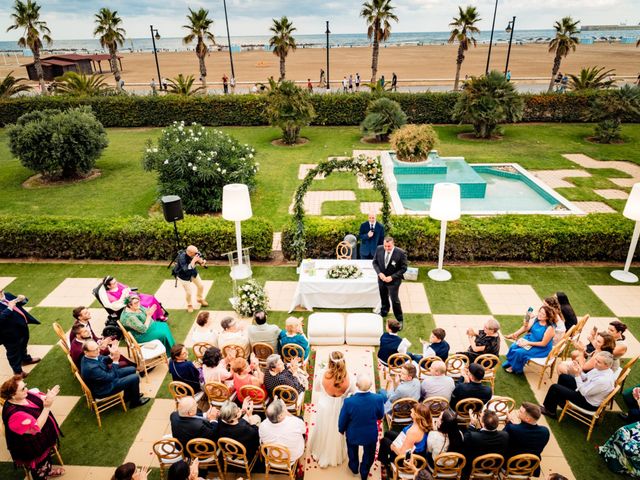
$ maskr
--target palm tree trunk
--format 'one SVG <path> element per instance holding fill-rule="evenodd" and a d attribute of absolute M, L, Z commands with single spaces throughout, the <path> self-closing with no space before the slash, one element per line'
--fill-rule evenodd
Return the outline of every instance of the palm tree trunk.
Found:
<path fill-rule="evenodd" d="M 203 87 L 207 88 L 206 87 L 207 84 L 206 81 L 207 72 L 205 62 L 205 56 L 203 55 L 198 54 L 199 63 L 200 75 L 200 79 L 202 83 Z"/>
<path fill-rule="evenodd" d="M 454 91 L 457 91 L 458 89 L 461 67 L 464 60 L 464 52 L 463 47 L 464 46 L 460 45 L 458 51 L 456 63 L 456 73 L 454 83 Z"/>
<path fill-rule="evenodd" d="M 117 60 L 117 50 L 114 44 L 109 46 L 110 59 L 110 63 L 111 69 L 114 75 L 118 88 L 120 88 L 120 82 L 121 76 Z"/>
<path fill-rule="evenodd" d="M 40 56 L 40 52 L 38 47 L 33 47 L 32 50 L 34 58 L 34 65 L 40 86 L 42 95 L 46 95 L 48 94 L 45 83 L 44 78 L 44 74 L 41 63 Z"/>
<path fill-rule="evenodd" d="M 374 36 L 372 48 L 372 62 L 371 67 L 372 71 L 371 84 L 375 84 L 377 75 L 378 63 L 379 49 L 378 30 L 376 29 L 374 33 Z"/>
<path fill-rule="evenodd" d="M 283 81 L 285 78 L 285 57 L 284 55 L 280 55 L 280 81 Z"/>
<path fill-rule="evenodd" d="M 557 74 L 560 68 L 561 62 L 561 58 L 559 54 L 560 53 L 556 53 L 554 60 L 550 82 L 548 89 L 548 93 L 551 93 L 553 91 L 554 81 Z"/>

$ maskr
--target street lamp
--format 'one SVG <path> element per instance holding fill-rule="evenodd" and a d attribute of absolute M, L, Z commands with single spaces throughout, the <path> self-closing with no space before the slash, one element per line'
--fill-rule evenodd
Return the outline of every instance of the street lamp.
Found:
<path fill-rule="evenodd" d="M 485 74 L 489 74 L 489 67 L 491 54 L 493 38 L 494 30 L 495 26 L 495 22 L 497 10 L 498 0 L 495 0 L 495 6 L 494 10 L 492 26 L 490 38 L 490 43 L 489 47 Z"/>
<path fill-rule="evenodd" d="M 329 26 L 329 21 L 326 21 L 326 75 L 326 89 L 330 91 L 329 72 L 329 51 L 330 47 L 329 42 L 329 36 L 331 32 L 330 33 Z"/>
<path fill-rule="evenodd" d="M 150 25 L 151 37 L 152 41 L 155 60 L 157 70 L 158 80 L 159 85 L 161 90 L 163 89 L 163 85 L 162 78 L 160 72 L 156 45 L 155 40 L 159 40 L 161 38 L 157 29 L 154 29 L 153 25 Z"/>
<path fill-rule="evenodd" d="M 230 57 L 231 75 L 235 83 L 235 77 L 233 60 L 231 46 L 229 28 L 228 20 L 227 15 L 226 0 L 223 0 L 226 28 L 228 41 L 229 55 Z"/>
<path fill-rule="evenodd" d="M 507 56 L 506 59 L 505 72 L 504 70 L 505 75 L 507 74 L 508 70 L 509 61 L 510 57 L 510 53 L 512 44 L 513 34 L 515 28 L 515 24 L 516 16 L 513 16 L 513 19 L 509 22 L 507 28 L 504 30 L 508 33 L 510 33 Z"/>

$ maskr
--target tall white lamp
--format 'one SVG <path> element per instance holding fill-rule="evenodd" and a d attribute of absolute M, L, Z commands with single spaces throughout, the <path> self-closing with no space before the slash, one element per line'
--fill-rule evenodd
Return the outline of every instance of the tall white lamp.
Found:
<path fill-rule="evenodd" d="M 638 282 L 638 276 L 629 271 L 637 245 L 640 234 L 640 183 L 633 184 L 633 186 L 625 207 L 623 213 L 624 216 L 636 222 L 633 233 L 629 250 L 624 268 L 624 270 L 620 270 L 612 271 L 610 275 L 617 280 L 626 283 L 633 283 Z"/>
<path fill-rule="evenodd" d="M 460 193 L 460 188 L 458 184 L 450 183 L 437 183 L 434 187 L 429 215 L 430 217 L 441 221 L 438 268 L 429 271 L 428 275 L 432 280 L 439 281 L 447 281 L 451 279 L 451 273 L 443 269 L 443 261 L 447 222 L 453 220 L 459 219 L 461 214 Z"/>
<path fill-rule="evenodd" d="M 251 270 L 249 266 L 243 263 L 243 258 L 241 232 L 241 221 L 249 219 L 252 215 L 252 211 L 249 193 L 247 185 L 243 184 L 228 184 L 223 187 L 223 196 L 222 215 L 224 219 L 235 222 L 236 241 L 238 254 L 238 265 L 232 267 L 231 277 L 235 280 L 241 280 L 251 277 Z"/>

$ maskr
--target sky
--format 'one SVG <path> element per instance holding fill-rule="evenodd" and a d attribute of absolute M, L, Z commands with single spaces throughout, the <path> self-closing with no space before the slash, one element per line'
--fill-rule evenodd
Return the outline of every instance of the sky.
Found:
<path fill-rule="evenodd" d="M 158 0 L 118 0 L 102 1 L 80 0 L 38 0 L 41 7 L 41 19 L 47 22 L 53 39 L 85 39 L 93 37 L 93 15 L 104 6 L 119 11 L 128 38 L 148 37 L 150 24 L 157 28 L 163 37 L 185 36 L 183 26 L 189 8 L 207 8 L 214 21 L 214 35 L 225 35 L 223 0 L 172 0 L 165 2 Z M 268 35 L 271 19 L 286 15 L 296 28 L 298 34 L 324 34 L 326 20 L 330 20 L 330 28 L 333 33 L 358 33 L 366 31 L 364 21 L 359 16 L 362 0 L 227 0 L 231 36 Z M 517 16 L 517 29 L 549 29 L 556 20 L 568 15 L 580 20 L 582 24 L 640 24 L 640 0 L 499 0 L 495 27 L 503 30 L 513 15 Z M 419 32 L 446 31 L 459 6 L 473 5 L 477 8 L 482 19 L 479 25 L 481 30 L 490 30 L 495 0 L 391 0 L 400 22 L 392 24 L 392 32 Z M 5 32 L 11 21 L 12 0 L 0 0 L 0 40 L 15 40 L 18 36 L 17 31 Z"/>

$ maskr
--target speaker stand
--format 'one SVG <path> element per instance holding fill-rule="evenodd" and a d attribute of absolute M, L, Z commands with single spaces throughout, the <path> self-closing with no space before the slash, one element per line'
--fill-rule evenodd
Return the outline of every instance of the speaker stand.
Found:
<path fill-rule="evenodd" d="M 174 255 L 177 255 L 177 252 L 181 251 L 180 250 L 180 238 L 176 220 L 173 221 L 174 231 Z M 170 268 L 175 258 L 175 256 L 170 260 L 170 262 L 167 268 Z"/>

